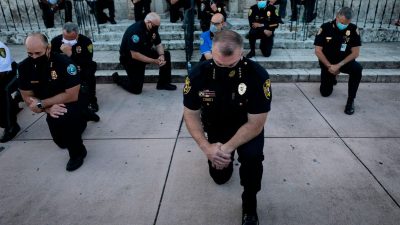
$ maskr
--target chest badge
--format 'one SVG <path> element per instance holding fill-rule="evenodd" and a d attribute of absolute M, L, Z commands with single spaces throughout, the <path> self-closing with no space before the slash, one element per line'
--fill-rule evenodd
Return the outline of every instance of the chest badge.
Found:
<path fill-rule="evenodd" d="M 350 30 L 347 30 L 345 34 L 347 35 L 345 36 L 350 36 L 351 33 Z"/>
<path fill-rule="evenodd" d="M 245 93 L 247 89 L 247 88 L 246 84 L 242 83 L 240 83 L 238 87 L 238 91 L 239 95 L 241 95 L 245 94 Z"/>
<path fill-rule="evenodd" d="M 270 17 L 271 16 L 271 12 L 269 11 L 267 11 L 267 16 Z"/>
<path fill-rule="evenodd" d="M 228 76 L 231 78 L 233 78 L 235 76 L 236 72 L 235 70 L 232 70 L 229 74 Z"/>
<path fill-rule="evenodd" d="M 156 38 L 156 33 L 153 33 L 152 38 L 154 41 Z"/>
<path fill-rule="evenodd" d="M 52 80 L 56 80 L 58 77 L 58 76 L 55 70 L 52 70 L 51 73 L 51 78 Z"/>
<path fill-rule="evenodd" d="M 76 51 L 79 55 L 82 51 L 82 50 L 81 46 L 77 46 L 76 49 Z"/>

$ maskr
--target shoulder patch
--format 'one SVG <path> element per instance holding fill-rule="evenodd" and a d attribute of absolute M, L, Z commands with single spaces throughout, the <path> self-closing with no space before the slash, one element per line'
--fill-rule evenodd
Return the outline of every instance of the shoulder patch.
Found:
<path fill-rule="evenodd" d="M 186 77 L 185 81 L 185 85 L 183 89 L 183 91 L 184 95 L 185 95 L 189 93 L 191 89 L 191 85 L 189 77 Z"/>
<path fill-rule="evenodd" d="M 279 15 L 279 10 L 277 9 L 276 8 L 275 13 L 278 17 Z"/>
<path fill-rule="evenodd" d="M 270 79 L 267 79 L 263 85 L 263 90 L 266 98 L 269 99 L 271 98 L 271 92 L 270 88 L 271 84 Z"/>
<path fill-rule="evenodd" d="M 131 38 L 134 43 L 138 43 L 140 40 L 139 36 L 135 34 L 136 35 L 131 36 L 133 37 Z"/>
<path fill-rule="evenodd" d="M 7 55 L 6 52 L 5 48 L 0 48 L 0 57 L 5 58 L 6 58 Z"/>
<path fill-rule="evenodd" d="M 249 9 L 248 16 L 251 16 L 252 14 L 252 9 Z"/>
<path fill-rule="evenodd" d="M 68 74 L 72 75 L 76 75 L 77 73 L 77 69 L 75 65 L 71 64 L 69 66 L 68 64 L 67 70 Z"/>
<path fill-rule="evenodd" d="M 87 46 L 88 51 L 91 53 L 93 53 L 93 44 L 91 44 Z"/>
<path fill-rule="evenodd" d="M 320 35 L 321 34 L 323 30 L 322 28 L 323 27 L 319 28 L 317 35 Z"/>
<path fill-rule="evenodd" d="M 357 35 L 360 35 L 359 29 L 357 27 L 356 30 Z"/>

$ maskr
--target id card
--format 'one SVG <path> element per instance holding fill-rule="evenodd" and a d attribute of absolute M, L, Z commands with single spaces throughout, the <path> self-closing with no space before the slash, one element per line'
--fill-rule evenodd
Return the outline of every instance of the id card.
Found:
<path fill-rule="evenodd" d="M 341 47 L 340 51 L 344 52 L 345 50 L 346 52 L 347 44 L 342 44 Z"/>

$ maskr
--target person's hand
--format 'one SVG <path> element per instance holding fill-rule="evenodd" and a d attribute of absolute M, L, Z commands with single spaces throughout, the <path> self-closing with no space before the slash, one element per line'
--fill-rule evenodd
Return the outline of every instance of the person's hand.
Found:
<path fill-rule="evenodd" d="M 209 145 L 206 150 L 206 155 L 209 161 L 211 161 L 213 167 L 219 170 L 220 170 L 227 167 L 231 161 L 231 155 L 228 153 L 223 152 L 221 149 L 222 144 L 220 143 L 215 143 Z"/>
<path fill-rule="evenodd" d="M 269 37 L 273 34 L 272 31 L 268 30 L 264 30 L 264 34 L 268 37 Z"/>
<path fill-rule="evenodd" d="M 36 113 L 41 113 L 42 111 L 42 109 L 38 108 L 37 105 L 37 103 L 40 101 L 36 98 L 30 97 L 29 100 L 30 101 L 28 105 L 28 106 L 30 109 L 32 111 Z"/>
<path fill-rule="evenodd" d="M 63 44 L 60 46 L 60 50 L 65 54 L 70 57 L 72 54 L 72 46 L 66 45 L 67 44 Z"/>
<path fill-rule="evenodd" d="M 334 64 L 336 65 L 332 65 L 328 67 L 328 71 L 332 74 L 336 76 L 337 75 L 340 73 L 340 65 L 338 64 Z"/>
<path fill-rule="evenodd" d="M 47 114 L 48 112 L 50 116 L 54 118 L 58 118 L 66 113 L 67 113 L 67 110 L 65 105 L 63 104 L 56 104 L 52 106 L 46 110 Z"/>
<path fill-rule="evenodd" d="M 252 24 L 252 28 L 258 28 L 263 26 L 261 23 L 255 22 L 253 23 Z"/>
<path fill-rule="evenodd" d="M 159 66 L 161 67 L 165 65 L 166 63 L 164 55 L 160 55 L 158 59 L 159 61 Z"/>

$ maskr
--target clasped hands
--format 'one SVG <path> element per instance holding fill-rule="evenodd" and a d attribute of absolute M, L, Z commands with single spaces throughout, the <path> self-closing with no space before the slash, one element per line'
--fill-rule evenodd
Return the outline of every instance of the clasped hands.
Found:
<path fill-rule="evenodd" d="M 50 107 L 45 109 L 44 111 L 48 113 L 51 117 L 56 118 L 58 118 L 66 113 L 67 113 L 67 109 L 65 105 L 63 104 L 55 104 Z M 30 96 L 28 106 L 32 112 L 39 113 L 43 112 L 43 110 L 39 108 L 38 108 L 37 104 L 39 101 L 38 99 L 31 97 Z"/>
<path fill-rule="evenodd" d="M 160 67 L 164 66 L 166 63 L 164 56 L 165 55 L 161 55 L 156 59 L 154 59 L 154 64 L 158 65 Z"/>
<path fill-rule="evenodd" d="M 207 147 L 206 151 L 206 155 L 209 161 L 211 161 L 213 167 L 219 170 L 221 170 L 227 167 L 228 167 L 232 160 L 231 159 L 231 154 L 223 151 L 222 148 L 223 144 L 218 142 L 218 143 L 211 144 Z"/>
<path fill-rule="evenodd" d="M 340 67 L 342 67 L 338 64 L 334 64 L 336 65 L 332 65 L 328 66 L 328 69 L 329 73 L 330 73 L 336 76 L 337 75 L 340 73 Z"/>

